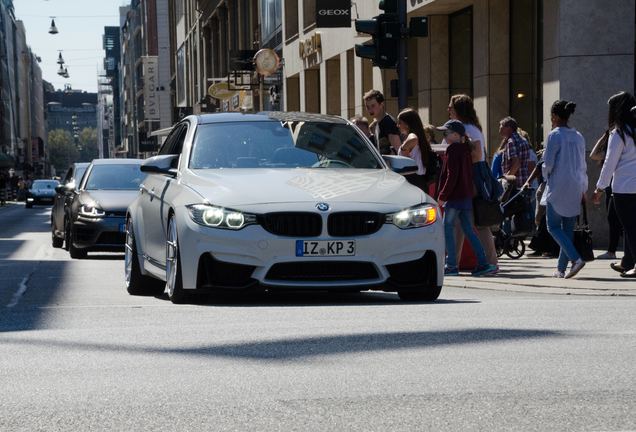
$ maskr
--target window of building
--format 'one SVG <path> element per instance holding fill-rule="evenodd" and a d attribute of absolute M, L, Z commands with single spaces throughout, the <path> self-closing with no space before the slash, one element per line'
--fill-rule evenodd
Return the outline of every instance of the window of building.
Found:
<path fill-rule="evenodd" d="M 316 0 L 303 0 L 303 28 L 307 31 L 311 26 L 315 25 L 316 19 Z"/>
<path fill-rule="evenodd" d="M 510 114 L 517 120 L 520 127 L 528 132 L 533 143 L 542 137 L 542 59 L 542 9 L 542 0 L 516 0 L 510 4 Z"/>
<path fill-rule="evenodd" d="M 284 4 L 285 12 L 285 40 L 289 40 L 293 38 L 298 36 L 299 31 L 298 18 L 298 0 L 286 0 Z"/>
<path fill-rule="evenodd" d="M 472 97 L 473 93 L 473 12 L 472 7 L 470 7 L 449 15 L 449 82 L 450 94 L 467 94 Z"/>
<path fill-rule="evenodd" d="M 263 46 L 268 46 L 271 39 L 275 38 L 278 33 L 279 33 L 282 26 L 282 0 L 260 0 L 261 14 L 261 38 Z"/>

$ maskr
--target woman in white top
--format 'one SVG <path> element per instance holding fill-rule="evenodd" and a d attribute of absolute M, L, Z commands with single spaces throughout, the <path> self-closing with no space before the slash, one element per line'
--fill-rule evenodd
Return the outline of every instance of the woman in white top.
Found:
<path fill-rule="evenodd" d="M 636 278 L 636 271 L 634 267 L 634 254 L 636 250 L 636 225 L 634 217 L 636 213 L 636 146 L 635 142 L 636 130 L 636 97 L 626 92 L 622 92 L 611 97 L 608 102 L 609 108 L 609 124 L 612 129 L 609 137 L 606 155 L 594 195 L 594 202 L 600 204 L 601 197 L 604 191 L 611 183 L 614 203 L 616 211 L 625 233 L 625 255 L 620 266 L 614 265 L 613 267 L 621 272 L 622 277 Z"/>
<path fill-rule="evenodd" d="M 426 136 L 422 122 L 417 112 L 409 107 L 400 112 L 397 118 L 398 127 L 405 138 L 398 151 L 398 155 L 410 157 L 416 161 L 418 168 L 417 173 L 405 176 L 409 182 L 426 192 L 428 188 L 426 174 L 426 170 L 432 150 Z"/>
<path fill-rule="evenodd" d="M 480 174 L 488 172 L 488 176 L 492 173 L 486 162 L 486 143 L 482 132 L 482 128 L 475 110 L 473 101 L 468 95 L 462 94 L 452 95 L 448 108 L 449 118 L 461 121 L 465 127 L 466 135 L 470 138 L 472 145 L 472 153 L 473 171 L 475 179 L 477 194 L 484 189 L 479 185 L 488 184 L 490 179 L 483 179 Z M 485 251 L 489 264 L 498 266 L 498 260 L 493 236 L 490 227 L 484 227 L 476 226 L 477 235 Z M 461 256 L 461 251 L 464 240 L 464 236 L 461 230 L 456 230 L 457 251 Z M 492 190 L 490 186 L 488 196 L 482 198 L 490 200 L 495 199 L 499 199 L 501 192 Z M 484 163 L 486 167 L 481 167 Z"/>

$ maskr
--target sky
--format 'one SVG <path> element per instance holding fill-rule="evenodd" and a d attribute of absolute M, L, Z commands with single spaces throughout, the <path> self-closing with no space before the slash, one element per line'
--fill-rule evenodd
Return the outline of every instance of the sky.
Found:
<path fill-rule="evenodd" d="M 65 84 L 70 84 L 72 88 L 92 92 L 97 92 L 97 76 L 103 69 L 104 51 L 102 47 L 102 38 L 105 26 L 119 26 L 119 7 L 130 4 L 130 0 L 13 0 L 16 18 L 24 22 L 27 42 L 34 54 L 42 58 L 40 65 L 45 80 L 53 84 L 56 89 L 63 89 Z M 70 77 L 66 79 L 56 74 L 59 67 L 57 61 L 60 49 Z M 54 35 L 48 33 L 51 22 L 51 17 L 55 17 L 55 22 L 59 33 Z"/>

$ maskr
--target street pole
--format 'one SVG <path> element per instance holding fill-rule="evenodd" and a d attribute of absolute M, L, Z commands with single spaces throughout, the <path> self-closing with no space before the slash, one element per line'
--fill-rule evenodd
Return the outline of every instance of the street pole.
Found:
<path fill-rule="evenodd" d="M 407 107 L 408 103 L 408 77 L 407 73 L 408 63 L 408 55 L 407 51 L 408 47 L 408 38 L 406 37 L 407 21 L 407 0 L 398 0 L 398 16 L 400 27 L 400 31 L 401 35 L 399 45 L 399 54 L 397 71 L 398 73 L 398 106 L 400 111 Z"/>

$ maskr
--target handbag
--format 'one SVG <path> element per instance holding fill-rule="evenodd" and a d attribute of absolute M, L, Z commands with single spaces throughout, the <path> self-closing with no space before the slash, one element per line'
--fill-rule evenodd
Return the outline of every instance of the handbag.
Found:
<path fill-rule="evenodd" d="M 582 202 L 583 212 L 583 224 L 580 223 L 580 218 L 577 222 L 577 226 L 574 231 L 574 237 L 573 242 L 575 247 L 585 262 L 589 262 L 595 260 L 593 246 L 592 232 L 589 227 L 587 212 L 587 207 L 585 201 Z"/>
<path fill-rule="evenodd" d="M 601 162 L 605 160 L 610 132 L 607 129 L 604 134 L 600 137 L 592 150 L 590 154 L 590 159 L 594 161 Z"/>
<path fill-rule="evenodd" d="M 503 212 L 499 200 L 487 200 L 480 197 L 476 197 L 473 199 L 474 221 L 476 226 L 485 227 L 496 225 L 500 225 L 504 218 Z"/>

